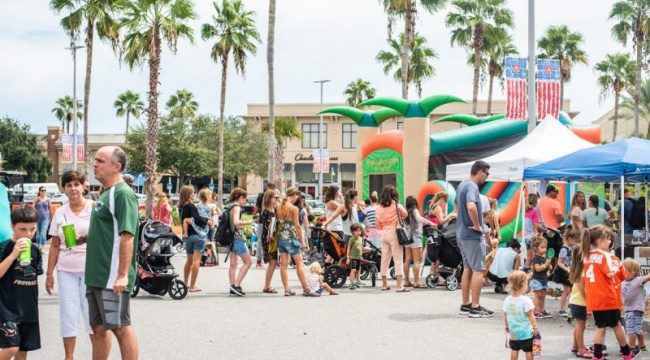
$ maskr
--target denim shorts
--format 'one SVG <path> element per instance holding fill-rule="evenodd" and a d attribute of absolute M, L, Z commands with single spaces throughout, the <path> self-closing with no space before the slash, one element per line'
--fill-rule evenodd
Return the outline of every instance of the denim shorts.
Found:
<path fill-rule="evenodd" d="M 197 235 L 190 235 L 185 241 L 186 254 L 188 255 L 192 255 L 194 253 L 201 253 L 205 248 L 207 240 Z"/>
<path fill-rule="evenodd" d="M 249 251 L 245 241 L 240 239 L 234 239 L 230 247 L 230 252 L 234 252 L 235 253 L 239 256 L 243 256 L 245 254 Z"/>
<path fill-rule="evenodd" d="M 292 240 L 288 240 L 280 239 L 278 242 L 278 249 L 280 254 L 286 253 L 291 255 L 292 256 L 299 254 L 301 250 L 301 243 L 297 240 L 296 239 Z"/>
<path fill-rule="evenodd" d="M 548 288 L 548 284 L 547 283 L 543 283 L 540 281 L 536 279 L 531 279 L 530 284 L 530 288 L 534 291 L 540 291 L 544 290 Z"/>
<path fill-rule="evenodd" d="M 628 334 L 643 335 L 643 317 L 644 313 L 641 311 L 625 311 L 625 329 Z"/>

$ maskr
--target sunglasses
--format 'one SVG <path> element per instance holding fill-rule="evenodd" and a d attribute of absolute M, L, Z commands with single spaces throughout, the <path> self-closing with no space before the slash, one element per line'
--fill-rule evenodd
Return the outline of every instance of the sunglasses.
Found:
<path fill-rule="evenodd" d="M 273 199 L 280 199 L 280 196 L 273 196 Z"/>
<path fill-rule="evenodd" d="M 489 176 L 490 175 L 489 171 L 487 171 L 483 170 L 483 172 L 487 175 L 485 176 Z"/>
<path fill-rule="evenodd" d="M 40 189 L 39 192 L 44 192 L 47 190 L 43 189 Z"/>

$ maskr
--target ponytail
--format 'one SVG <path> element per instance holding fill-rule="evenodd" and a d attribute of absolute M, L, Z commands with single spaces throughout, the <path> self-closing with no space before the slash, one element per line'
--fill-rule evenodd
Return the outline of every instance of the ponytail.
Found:
<path fill-rule="evenodd" d="M 591 243 L 591 234 L 590 229 L 586 228 L 582 231 L 581 236 L 581 240 L 580 251 L 582 255 L 582 260 L 585 260 L 589 255 Z"/>

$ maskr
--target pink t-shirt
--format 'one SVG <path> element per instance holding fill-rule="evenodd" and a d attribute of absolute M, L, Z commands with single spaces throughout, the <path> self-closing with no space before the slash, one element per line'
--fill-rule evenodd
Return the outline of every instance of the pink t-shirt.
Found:
<path fill-rule="evenodd" d="M 393 202 L 389 207 L 377 206 L 376 209 L 376 221 L 377 229 L 381 231 L 394 230 L 397 228 L 398 219 L 397 218 L 397 212 L 395 208 L 395 204 Z M 406 210 L 399 204 L 398 209 L 401 217 L 403 218 L 407 216 Z"/>
<path fill-rule="evenodd" d="M 557 200 L 547 197 L 545 197 L 540 200 L 539 205 L 540 213 L 542 220 L 548 228 L 559 229 L 560 225 L 557 219 L 557 215 L 562 215 L 562 212 L 560 204 Z"/>
<path fill-rule="evenodd" d="M 66 272 L 81 273 L 85 273 L 86 247 L 86 243 L 68 249 L 65 244 L 62 226 L 68 224 L 74 224 L 77 237 L 83 236 L 87 236 L 88 232 L 90 218 L 92 213 L 93 205 L 93 201 L 87 200 L 84 207 L 76 216 L 70 209 L 69 203 L 64 205 L 57 209 L 51 222 L 49 236 L 57 236 L 61 240 L 60 251 L 57 264 L 57 270 Z"/>

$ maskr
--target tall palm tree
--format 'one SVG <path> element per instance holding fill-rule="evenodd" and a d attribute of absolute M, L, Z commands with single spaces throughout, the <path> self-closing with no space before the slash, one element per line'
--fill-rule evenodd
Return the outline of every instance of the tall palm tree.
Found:
<path fill-rule="evenodd" d="M 114 103 L 114 107 L 116 110 L 116 116 L 121 117 L 126 116 L 126 121 L 125 136 L 128 136 L 130 125 L 130 117 L 132 114 L 135 118 L 139 118 L 141 114 L 145 108 L 145 104 L 140 98 L 139 94 L 133 92 L 128 90 L 118 96 Z"/>
<path fill-rule="evenodd" d="M 171 53 L 176 53 L 178 40 L 184 38 L 193 43 L 193 30 L 187 23 L 196 17 L 192 2 L 188 0 L 120 0 L 118 6 L 123 15 L 120 24 L 126 31 L 123 42 L 122 57 L 130 69 L 140 66 L 147 62 L 149 67 L 149 84 L 146 137 L 147 141 L 146 147 L 145 164 L 147 178 L 145 183 L 146 193 L 146 211 L 147 217 L 151 214 L 154 195 L 157 190 L 158 178 L 157 172 L 158 156 L 159 125 L 158 110 L 158 91 L 161 59 L 162 41 L 166 42 Z"/>
<path fill-rule="evenodd" d="M 598 62 L 595 66 L 595 70 L 598 74 L 597 83 L 601 90 L 601 101 L 607 98 L 610 92 L 614 93 L 615 100 L 614 113 L 613 120 L 614 118 L 612 142 L 616 139 L 618 127 L 619 109 L 620 96 L 622 91 L 632 82 L 636 69 L 636 63 L 630 58 L 629 54 L 620 54 L 608 54 L 605 60 Z"/>
<path fill-rule="evenodd" d="M 61 19 L 61 26 L 68 34 L 73 42 L 78 36 L 85 25 L 86 71 L 85 75 L 83 107 L 84 129 L 84 145 L 88 142 L 88 117 L 93 57 L 94 37 L 96 31 L 100 39 L 108 40 L 111 44 L 115 52 L 117 50 L 119 43 L 118 27 L 113 15 L 115 8 L 115 0 L 50 0 L 50 7 L 58 14 L 65 10 L 69 11 L 69 15 Z M 88 159 L 88 148 L 87 144 L 84 148 L 84 159 Z"/>
<path fill-rule="evenodd" d="M 221 83 L 220 118 L 220 132 L 218 178 L 218 201 L 222 206 L 223 180 L 223 153 L 224 119 L 228 64 L 231 53 L 236 72 L 245 75 L 246 62 L 249 55 L 256 55 L 257 45 L 260 41 L 260 36 L 255 26 L 254 16 L 255 12 L 246 10 L 242 0 L 222 0 L 221 6 L 217 2 L 213 2 L 215 13 L 212 17 L 212 23 L 206 23 L 202 25 L 201 34 L 203 40 L 215 39 L 211 52 L 211 58 L 222 66 Z"/>
<path fill-rule="evenodd" d="M 451 44 L 467 48 L 473 50 L 475 58 L 473 81 L 472 114 L 477 115 L 477 108 L 481 63 L 481 54 L 484 48 L 485 34 L 496 28 L 512 29 L 514 26 L 512 10 L 508 9 L 505 0 L 452 0 L 452 5 L 454 10 L 448 13 L 446 19 L 446 26 L 452 28 L 451 37 Z"/>
<path fill-rule="evenodd" d="M 275 128 L 274 103 L 275 105 L 274 90 L 274 49 L 275 27 L 276 0 L 269 0 L 268 22 L 267 45 L 267 62 L 268 82 L 269 104 L 269 128 Z M 275 147 L 276 141 L 275 136 L 275 132 L 269 131 L 268 134 L 268 149 L 269 153 L 268 170 L 268 183 L 275 183 L 281 185 L 275 181 L 274 174 L 275 163 L 274 162 Z"/>
<path fill-rule="evenodd" d="M 646 0 L 620 0 L 613 4 L 609 17 L 616 22 L 612 28 L 612 35 L 620 42 L 624 45 L 627 45 L 628 39 L 632 38 L 634 50 L 636 51 L 636 70 L 634 86 L 633 98 L 635 106 L 635 136 L 639 136 L 639 106 L 641 87 L 641 74 L 644 58 L 644 50 L 648 45 L 647 37 L 650 33 L 650 1 Z"/>
<path fill-rule="evenodd" d="M 389 38 L 391 38 L 392 25 L 396 17 L 400 17 L 404 19 L 404 35 L 406 40 L 401 43 L 400 70 L 400 79 L 402 86 L 402 99 L 408 99 L 409 65 L 410 58 L 409 53 L 416 34 L 415 27 L 418 5 L 418 0 L 379 0 L 382 4 L 389 17 Z M 419 5 L 431 14 L 443 9 L 447 4 L 447 0 L 419 0 Z"/>
<path fill-rule="evenodd" d="M 648 125 L 646 134 L 646 138 L 650 138 L 650 80 L 644 80 L 642 84 L 639 102 L 639 118 L 645 120 Z M 635 115 L 635 107 L 633 99 L 624 99 L 620 107 L 627 111 L 621 113 L 622 118 L 627 119 L 633 119 Z"/>
<path fill-rule="evenodd" d="M 574 64 L 579 63 L 588 65 L 587 53 L 581 47 L 584 41 L 581 33 L 572 31 L 565 25 L 559 26 L 552 26 L 547 29 L 545 35 L 539 39 L 537 45 L 540 51 L 539 58 L 556 59 L 560 61 L 561 80 L 560 95 L 560 100 L 561 110 L 563 110 L 564 90 L 565 83 L 571 81 L 571 71 Z"/>
<path fill-rule="evenodd" d="M 358 79 L 349 83 L 346 88 L 343 94 L 346 96 L 346 101 L 349 106 L 353 106 L 361 102 L 371 98 L 375 97 L 376 93 L 376 89 L 370 85 L 370 82 L 359 78 Z"/>
<path fill-rule="evenodd" d="M 60 122 L 63 129 L 64 127 L 66 134 L 69 134 L 69 128 L 72 121 L 73 113 L 73 99 L 67 95 L 63 97 L 56 100 L 56 106 L 51 111 Z M 83 121 L 83 106 L 80 100 L 77 100 L 77 120 Z"/>
<path fill-rule="evenodd" d="M 513 39 L 506 29 L 498 27 L 490 31 L 486 32 L 484 53 L 487 61 L 487 71 L 489 79 L 488 92 L 487 114 L 492 116 L 492 107 L 494 80 L 498 79 L 503 86 L 505 63 L 506 57 L 518 54 L 518 50 L 514 44 Z"/>
<path fill-rule="evenodd" d="M 435 75 L 435 68 L 431 65 L 431 61 L 438 58 L 437 53 L 432 48 L 428 47 L 425 38 L 416 33 L 411 44 L 408 72 L 407 85 L 411 83 L 415 84 L 418 93 L 418 97 L 421 97 L 422 89 L 421 82 Z M 396 39 L 388 39 L 389 46 L 389 50 L 382 50 L 377 54 L 376 59 L 383 67 L 384 73 L 388 75 L 393 69 L 397 68 L 393 75 L 395 81 L 399 81 L 403 80 L 401 67 L 398 67 L 401 61 L 401 49 L 404 39 L 404 34 L 401 34 L 399 43 Z"/>
<path fill-rule="evenodd" d="M 194 98 L 193 93 L 185 89 L 178 89 L 175 94 L 172 94 L 166 104 L 167 109 L 173 114 L 182 118 L 189 118 L 194 117 L 199 106 L 199 104 Z"/>
<path fill-rule="evenodd" d="M 287 141 L 294 139 L 301 139 L 302 135 L 296 119 L 288 117 L 277 117 L 275 123 L 275 131 L 276 144 L 274 158 L 275 156 L 275 163 L 274 176 L 277 182 L 282 183 L 283 179 L 284 159 L 284 152 L 286 148 Z M 268 132 L 269 128 L 268 124 L 263 124 L 262 129 L 263 131 Z"/>

